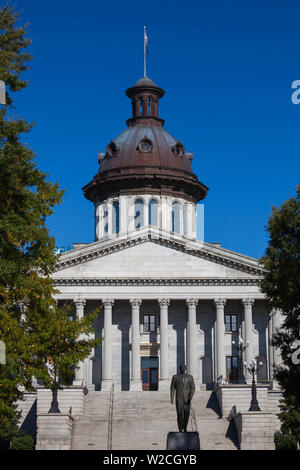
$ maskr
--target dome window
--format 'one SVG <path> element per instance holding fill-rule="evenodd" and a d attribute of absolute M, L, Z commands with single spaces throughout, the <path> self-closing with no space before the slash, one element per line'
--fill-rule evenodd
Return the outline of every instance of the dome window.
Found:
<path fill-rule="evenodd" d="M 183 155 L 184 151 L 183 146 L 179 143 L 177 143 L 175 147 L 175 152 L 177 156 L 181 157 Z"/>
<path fill-rule="evenodd" d="M 118 234 L 119 232 L 120 218 L 119 203 L 118 201 L 114 201 L 112 205 L 112 233 L 114 234 Z"/>
<path fill-rule="evenodd" d="M 180 206 L 178 202 L 174 202 L 172 205 L 172 211 L 171 216 L 172 214 L 171 222 L 172 232 L 175 233 L 180 233 Z"/>
<path fill-rule="evenodd" d="M 152 143 L 148 138 L 145 138 L 140 142 L 139 146 L 139 150 L 143 152 L 151 152 L 153 148 L 153 144 Z"/>
<path fill-rule="evenodd" d="M 143 227 L 144 225 L 144 202 L 142 199 L 138 199 L 135 201 L 134 208 L 134 223 L 135 229 L 138 229 Z"/>
<path fill-rule="evenodd" d="M 153 199 L 152 198 L 149 202 L 148 207 L 148 213 L 149 225 L 156 227 L 158 226 L 158 206 L 157 202 Z"/>
<path fill-rule="evenodd" d="M 148 116 L 151 116 L 152 114 L 152 97 L 151 95 L 148 99 L 148 104 L 147 102 L 148 108 Z"/>
<path fill-rule="evenodd" d="M 109 156 L 113 156 L 116 155 L 117 151 L 117 147 L 115 143 L 112 141 L 109 145 L 107 151 L 107 152 Z"/>

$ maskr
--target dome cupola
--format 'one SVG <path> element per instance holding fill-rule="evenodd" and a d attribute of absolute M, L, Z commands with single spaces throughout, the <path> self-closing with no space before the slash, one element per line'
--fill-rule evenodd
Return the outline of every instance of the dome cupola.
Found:
<path fill-rule="evenodd" d="M 126 94 L 132 101 L 132 116 L 127 121 L 127 128 L 117 137 L 109 142 L 104 152 L 98 153 L 99 169 L 94 178 L 83 188 L 84 196 L 95 204 L 96 233 L 95 238 L 99 239 L 106 235 L 117 234 L 125 230 L 138 229 L 156 220 L 157 227 L 172 231 L 176 231 L 182 235 L 187 234 L 191 238 L 195 238 L 196 216 L 196 203 L 205 198 L 208 190 L 206 186 L 198 180 L 192 169 L 193 154 L 186 152 L 184 145 L 168 133 L 164 128 L 164 120 L 159 117 L 158 112 L 159 101 L 165 94 L 164 90 L 157 86 L 149 77 L 142 77 L 131 87 L 126 90 Z M 124 223 L 126 209 L 134 222 Z M 122 199 L 123 208 L 119 207 Z M 149 209 L 144 209 L 145 203 Z M 184 226 L 191 228 L 185 230 Z M 125 210 L 125 199 L 127 205 Z"/>

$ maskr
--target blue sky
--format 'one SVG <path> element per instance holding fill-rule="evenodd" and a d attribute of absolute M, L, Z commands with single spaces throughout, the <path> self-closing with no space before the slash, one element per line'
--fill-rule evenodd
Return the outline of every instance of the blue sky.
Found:
<path fill-rule="evenodd" d="M 70 245 L 74 242 L 93 242 L 93 205 L 83 197 L 81 189 L 98 171 L 97 153 L 125 129 L 125 120 L 131 115 L 131 105 L 124 92 L 143 75 L 143 25 L 147 26 L 150 54 L 148 58 L 147 75 L 167 92 L 160 103 L 160 115 L 165 121 L 166 130 L 182 141 L 187 151 L 192 149 L 194 154 L 193 168 L 199 179 L 210 188 L 205 204 L 205 242 L 221 242 L 223 247 L 255 257 L 263 255 L 267 242 L 266 225 L 272 205 L 277 206 L 295 194 L 300 178 L 300 105 L 291 104 L 292 82 L 300 78 L 300 4 L 295 1 L 171 1 L 134 1 L 64 0 L 58 1 L 16 0 L 17 9 L 22 10 L 21 21 L 30 23 L 28 30 L 33 42 L 30 48 L 34 56 L 30 70 L 23 75 L 29 82 L 27 89 L 14 97 L 18 114 L 37 124 L 25 140 L 35 153 L 38 166 L 48 174 L 48 178 L 66 190 L 63 203 L 47 222 L 59 245 Z"/>

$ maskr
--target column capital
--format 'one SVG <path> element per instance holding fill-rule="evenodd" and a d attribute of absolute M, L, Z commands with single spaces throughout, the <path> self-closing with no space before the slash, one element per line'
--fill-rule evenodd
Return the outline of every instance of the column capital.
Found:
<path fill-rule="evenodd" d="M 244 298 L 243 297 L 242 302 L 244 305 L 244 307 L 252 307 L 255 301 L 255 299 L 253 298 Z"/>
<path fill-rule="evenodd" d="M 114 299 L 110 298 L 106 297 L 108 298 L 103 298 L 102 300 L 102 304 L 105 306 L 113 306 L 114 304 Z"/>
<path fill-rule="evenodd" d="M 140 298 L 135 298 L 133 297 L 129 299 L 129 301 L 133 308 L 134 307 L 140 307 L 140 306 L 142 303 L 142 299 Z"/>
<path fill-rule="evenodd" d="M 170 299 L 168 298 L 158 298 L 158 302 L 162 308 L 162 306 L 168 307 L 170 304 Z"/>
<path fill-rule="evenodd" d="M 223 298 L 216 298 L 215 297 L 214 302 L 217 308 L 223 308 L 225 306 L 227 299 Z"/>
<path fill-rule="evenodd" d="M 77 297 L 76 299 L 75 297 L 73 301 L 76 307 L 84 307 L 86 304 L 86 300 L 85 298 Z"/>
<path fill-rule="evenodd" d="M 198 300 L 199 302 L 198 298 L 187 298 L 186 300 L 186 304 L 189 306 L 197 306 L 198 304 Z"/>

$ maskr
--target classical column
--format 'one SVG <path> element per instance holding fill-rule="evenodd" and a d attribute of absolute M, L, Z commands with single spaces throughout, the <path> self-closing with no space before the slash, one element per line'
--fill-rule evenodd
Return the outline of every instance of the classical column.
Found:
<path fill-rule="evenodd" d="M 73 385 L 85 385 L 84 368 L 84 361 L 80 361 L 78 364 L 78 368 L 75 371 L 75 378 L 73 382 Z M 74 299 L 74 303 L 76 308 L 76 316 L 79 320 L 83 318 L 84 314 L 84 308 L 86 304 L 86 300 L 83 298 L 79 297 Z M 82 335 L 78 338 L 82 340 Z"/>
<path fill-rule="evenodd" d="M 222 298 L 215 298 L 214 302 L 216 306 L 216 363 L 217 361 L 216 368 L 216 380 L 222 376 L 222 380 L 226 380 L 226 375 L 225 352 L 225 334 L 224 311 L 224 307 L 226 303 L 226 299 Z"/>
<path fill-rule="evenodd" d="M 127 195 L 119 196 L 119 212 L 120 216 L 119 223 L 119 233 L 120 235 L 124 234 L 129 231 L 128 230 L 128 221 L 129 217 L 127 205 L 127 200 L 128 196 Z"/>
<path fill-rule="evenodd" d="M 142 384 L 140 376 L 141 375 L 140 344 L 140 307 L 142 300 L 138 298 L 131 298 L 130 301 L 132 308 L 132 316 L 131 339 L 132 348 L 131 351 L 131 375 L 130 390 L 142 390 Z"/>
<path fill-rule="evenodd" d="M 102 391 L 106 390 L 110 390 L 111 386 L 113 382 L 112 377 L 112 307 L 114 304 L 114 300 L 110 298 L 106 298 L 101 301 L 104 307 L 104 363 L 103 368 L 101 389 Z"/>
<path fill-rule="evenodd" d="M 242 301 L 244 305 L 245 330 L 245 347 L 246 345 L 245 354 L 245 361 L 249 367 L 250 362 L 254 359 L 253 350 L 253 329 L 252 312 L 252 308 L 255 299 L 251 298 L 244 298 Z M 251 383 L 252 379 L 251 373 L 245 367 L 245 377 L 246 383 Z"/>
<path fill-rule="evenodd" d="M 168 307 L 170 303 L 170 299 L 164 298 L 159 298 L 158 300 L 160 307 L 160 369 L 159 390 L 166 389 L 169 387 L 169 379 L 168 356 Z"/>
<path fill-rule="evenodd" d="M 275 309 L 273 313 L 273 334 L 277 333 L 280 328 L 281 324 L 281 320 L 280 315 L 281 317 L 281 312 L 279 309 Z M 279 348 L 273 347 L 274 353 L 273 351 L 274 357 L 274 366 L 276 366 L 280 365 L 281 361 L 281 357 L 280 350 Z"/>
<path fill-rule="evenodd" d="M 108 216 L 107 221 L 108 219 L 108 232 L 107 234 L 110 238 L 112 235 L 112 203 L 110 199 L 107 203 Z"/>
<path fill-rule="evenodd" d="M 194 298 L 189 298 L 185 300 L 188 307 L 187 337 L 187 359 L 188 357 L 187 366 L 187 370 L 189 374 L 193 376 L 194 380 L 197 381 L 198 377 L 198 368 L 197 349 L 197 345 L 196 341 L 197 337 L 196 316 L 196 308 L 198 303 L 198 299 Z"/>
<path fill-rule="evenodd" d="M 281 325 L 281 318 L 280 320 L 281 311 L 278 309 L 273 309 L 272 314 L 272 331 L 273 335 L 276 334 Z M 275 347 L 276 346 L 272 346 L 273 352 L 273 367 L 275 367 L 281 364 L 282 360 L 281 358 L 280 349 Z M 280 387 L 276 379 L 275 380 L 273 376 L 272 388 L 275 389 L 280 388 Z"/>
<path fill-rule="evenodd" d="M 99 240 L 101 237 L 101 217 L 100 219 L 101 204 L 98 202 L 96 202 L 94 208 L 95 227 L 95 241 Z"/>
<path fill-rule="evenodd" d="M 269 373 L 269 380 L 272 381 L 273 379 L 274 356 L 274 347 L 272 346 L 273 328 L 273 311 L 271 311 L 268 317 L 268 363 L 269 369 L 268 367 Z"/>

